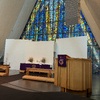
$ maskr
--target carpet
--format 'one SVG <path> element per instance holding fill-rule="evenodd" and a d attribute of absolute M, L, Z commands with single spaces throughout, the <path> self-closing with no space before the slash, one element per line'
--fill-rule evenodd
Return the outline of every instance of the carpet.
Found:
<path fill-rule="evenodd" d="M 82 97 L 78 95 L 74 95 L 69 93 L 59 92 L 29 92 L 23 91 L 23 92 L 19 90 L 16 90 L 11 88 L 5 87 L 0 85 L 0 100 L 49 100 L 47 99 L 52 100 L 93 100 L 85 97 Z"/>
<path fill-rule="evenodd" d="M 0 77 L 0 84 L 1 84 L 13 81 L 20 79 L 21 79 L 24 74 L 22 73 L 16 75 L 6 76 Z"/>
<path fill-rule="evenodd" d="M 49 100 L 47 99 L 52 100 L 93 100 L 85 97 L 82 97 L 78 95 L 76 95 L 69 93 L 65 92 L 67 93 L 61 92 L 34 92 L 22 91 L 15 89 L 7 87 L 0 85 L 0 100 L 31 100 L 29 99 L 34 100 Z M 21 79 L 24 74 L 23 73 L 19 74 L 10 76 L 0 77 L 0 84 L 6 83 L 17 80 Z"/>

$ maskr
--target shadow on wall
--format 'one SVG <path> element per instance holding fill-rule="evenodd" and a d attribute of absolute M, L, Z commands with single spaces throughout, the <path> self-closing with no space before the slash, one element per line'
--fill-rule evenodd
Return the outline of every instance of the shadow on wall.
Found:
<path fill-rule="evenodd" d="M 3 65 L 3 61 L 4 57 L 3 55 L 0 59 L 0 65 Z"/>

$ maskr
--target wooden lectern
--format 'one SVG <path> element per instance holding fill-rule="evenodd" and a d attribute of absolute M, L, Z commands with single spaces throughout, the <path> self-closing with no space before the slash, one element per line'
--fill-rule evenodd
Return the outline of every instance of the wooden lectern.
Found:
<path fill-rule="evenodd" d="M 79 91 L 85 91 L 85 90 L 89 92 L 87 93 L 91 93 L 92 91 L 92 67 L 91 60 L 87 59 L 75 58 L 67 58 L 66 61 L 66 67 L 64 67 L 58 66 L 58 59 L 59 58 L 55 59 L 55 80 L 54 84 L 57 86 L 61 86 L 60 87 L 65 89 L 66 91 L 66 89 L 70 90 Z"/>

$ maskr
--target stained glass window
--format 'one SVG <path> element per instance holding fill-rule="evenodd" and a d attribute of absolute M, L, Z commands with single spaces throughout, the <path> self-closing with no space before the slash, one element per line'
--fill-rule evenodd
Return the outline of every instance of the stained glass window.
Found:
<path fill-rule="evenodd" d="M 93 68 L 99 66 L 100 68 L 100 49 L 91 30 L 82 12 L 80 12 L 80 24 L 78 24 L 66 26 L 65 19 L 65 0 L 37 0 L 33 10 L 28 21 L 22 34 L 20 38 L 22 39 L 26 39 L 38 41 L 55 41 L 57 37 L 58 38 L 67 38 L 72 37 L 87 36 L 88 38 L 87 42 L 88 42 L 87 48 L 88 58 L 92 58 Z"/>

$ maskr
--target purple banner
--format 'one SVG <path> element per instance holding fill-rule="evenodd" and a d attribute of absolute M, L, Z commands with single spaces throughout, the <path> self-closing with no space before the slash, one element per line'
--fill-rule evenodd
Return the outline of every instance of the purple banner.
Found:
<path fill-rule="evenodd" d="M 62 67 L 66 67 L 66 55 L 58 55 L 58 66 Z"/>

